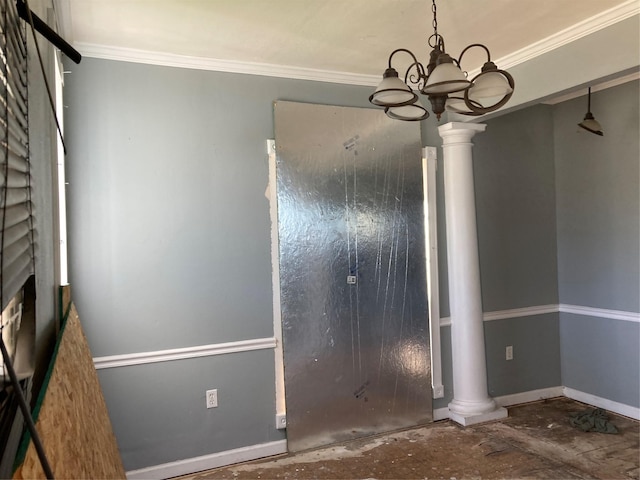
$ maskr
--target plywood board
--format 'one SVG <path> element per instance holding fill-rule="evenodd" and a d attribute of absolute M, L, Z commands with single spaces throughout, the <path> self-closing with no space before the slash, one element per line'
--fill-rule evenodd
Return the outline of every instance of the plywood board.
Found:
<path fill-rule="evenodd" d="M 36 427 L 41 439 L 55 478 L 125 478 L 125 474 L 92 358 L 75 306 L 72 304 L 54 355 L 54 363 L 36 422 Z M 13 477 L 19 479 L 39 479 L 45 476 L 32 441 L 30 441 L 24 461 Z"/>

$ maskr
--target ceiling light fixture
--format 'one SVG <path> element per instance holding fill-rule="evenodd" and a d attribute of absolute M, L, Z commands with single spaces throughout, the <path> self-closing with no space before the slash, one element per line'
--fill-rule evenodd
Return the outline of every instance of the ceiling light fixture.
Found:
<path fill-rule="evenodd" d="M 582 122 L 577 125 L 590 132 L 600 136 L 604 136 L 601 125 L 595 119 L 591 111 L 590 107 L 591 91 L 591 86 L 588 89 L 588 105 L 587 112 Z"/>
<path fill-rule="evenodd" d="M 453 59 L 446 53 L 444 40 L 437 30 L 436 2 L 432 0 L 433 24 L 434 33 L 428 38 L 428 44 L 432 49 L 426 70 L 411 51 L 402 48 L 393 51 L 389 56 L 388 67 L 383 75 L 383 79 L 369 99 L 372 104 L 383 107 L 390 118 L 408 121 L 419 121 L 428 117 L 429 113 L 419 102 L 415 90 L 427 96 L 430 101 L 433 113 L 439 118 L 445 109 L 460 114 L 476 116 L 494 111 L 503 106 L 512 96 L 514 89 L 514 78 L 507 72 L 499 69 L 491 60 L 488 48 L 481 44 L 473 44 L 466 47 L 461 53 L 458 59 Z M 470 81 L 467 77 L 467 73 L 461 70 L 460 63 L 464 54 L 473 47 L 483 48 L 487 55 L 487 59 L 479 74 Z M 398 73 L 392 66 L 393 56 L 401 52 L 408 54 L 412 61 L 405 73 L 403 82 L 399 77 Z"/>

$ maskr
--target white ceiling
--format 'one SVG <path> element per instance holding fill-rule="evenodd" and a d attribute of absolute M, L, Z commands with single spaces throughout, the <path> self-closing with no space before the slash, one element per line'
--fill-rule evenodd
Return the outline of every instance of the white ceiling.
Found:
<path fill-rule="evenodd" d="M 55 5 L 63 35 L 82 52 L 83 47 L 100 46 L 239 62 L 256 63 L 379 76 L 386 67 L 389 52 L 397 48 L 409 48 L 424 62 L 428 62 L 428 38 L 433 32 L 430 0 L 56 0 Z M 437 5 L 438 31 L 445 39 L 448 53 L 456 57 L 467 44 L 484 42 L 489 48 L 495 61 L 621 5 L 631 3 L 624 0 L 440 0 Z M 482 59 L 465 55 L 463 69 L 472 70 L 482 65 Z"/>

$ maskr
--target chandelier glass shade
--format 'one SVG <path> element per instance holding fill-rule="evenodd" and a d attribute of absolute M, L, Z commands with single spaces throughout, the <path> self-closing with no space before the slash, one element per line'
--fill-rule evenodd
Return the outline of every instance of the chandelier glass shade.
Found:
<path fill-rule="evenodd" d="M 439 120 L 445 110 L 465 115 L 478 116 L 497 110 L 507 103 L 514 91 L 514 79 L 508 72 L 499 69 L 491 60 L 488 48 L 481 44 L 473 44 L 466 47 L 456 60 L 446 53 L 444 39 L 437 31 L 436 3 L 432 0 L 434 34 L 429 37 L 429 45 L 432 49 L 426 69 L 412 52 L 403 48 L 394 50 L 389 57 L 388 66 L 383 75 L 383 79 L 369 99 L 372 104 L 385 108 L 385 113 L 391 118 L 410 121 L 419 121 L 429 117 L 429 112 L 420 104 L 418 93 L 426 95 L 431 103 L 432 110 Z M 460 65 L 464 55 L 470 48 L 480 48 L 486 52 L 487 58 L 479 74 L 470 81 Z M 399 54 L 407 54 L 411 62 L 404 75 L 404 82 L 399 76 L 397 71 L 392 65 L 393 57 Z"/>
<path fill-rule="evenodd" d="M 388 68 L 383 75 L 383 79 L 370 99 L 371 103 L 380 106 L 390 106 L 388 105 L 398 106 L 412 104 L 418 99 L 418 95 L 413 92 L 411 88 L 406 85 L 403 81 L 398 78 L 398 74 L 396 70 L 392 68 Z"/>
<path fill-rule="evenodd" d="M 426 114 L 428 117 L 428 111 L 423 107 L 419 104 L 415 103 L 406 105 L 390 107 L 385 108 L 385 113 L 391 118 L 399 120 L 411 121 L 421 117 Z"/>
<path fill-rule="evenodd" d="M 466 77 L 459 67 L 454 64 L 452 59 L 445 52 L 438 57 L 438 62 L 430 75 L 426 78 L 426 82 L 421 92 L 427 94 L 447 94 L 467 90 L 473 85 Z"/>

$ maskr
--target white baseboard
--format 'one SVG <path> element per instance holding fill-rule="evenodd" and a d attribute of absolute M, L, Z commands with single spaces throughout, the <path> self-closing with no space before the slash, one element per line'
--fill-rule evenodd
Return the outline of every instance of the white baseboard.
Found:
<path fill-rule="evenodd" d="M 126 472 L 127 479 L 132 480 L 165 479 L 212 469 L 233 464 L 286 453 L 287 451 L 287 444 L 286 440 L 282 440 L 245 447 L 178 461 L 172 462 Z"/>
<path fill-rule="evenodd" d="M 193 458 L 158 465 L 127 472 L 127 479 L 131 480 L 164 479 L 193 473 L 266 457 L 287 453 L 287 440 L 273 442 L 245 447 Z M 495 400 L 499 407 L 505 407 L 552 398 L 563 396 L 631 418 L 640 420 L 640 408 L 623 404 L 563 386 L 552 387 L 496 397 Z M 433 409 L 433 421 L 445 420 L 450 418 L 448 407 Z"/>
<path fill-rule="evenodd" d="M 442 408 L 434 409 L 433 412 L 433 420 L 436 421 L 449 419 L 449 411 L 448 407 L 444 407 Z"/>
<path fill-rule="evenodd" d="M 640 408 L 624 404 L 583 392 L 568 387 L 558 386 L 496 397 L 494 399 L 499 406 L 504 407 L 512 406 L 562 396 L 619 414 L 633 419 L 640 420 Z M 433 414 L 434 421 L 449 419 L 449 412 L 447 407 L 434 409 Z"/>
<path fill-rule="evenodd" d="M 502 396 L 493 398 L 499 407 L 506 407 L 546 399 L 564 396 L 563 387 L 558 386 L 556 387 L 552 387 Z M 433 420 L 436 421 L 448 419 L 450 418 L 448 407 L 433 409 Z"/>
<path fill-rule="evenodd" d="M 505 407 L 547 399 L 551 398 L 560 397 L 564 395 L 562 386 L 555 386 L 557 387 L 552 387 L 513 394 L 496 397 L 494 399 L 499 406 Z"/>
<path fill-rule="evenodd" d="M 640 420 L 640 408 L 635 407 L 620 403 L 577 390 L 567 387 L 563 387 L 563 393 L 566 397 L 597 407 L 628 417 L 638 420 Z"/>

